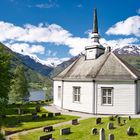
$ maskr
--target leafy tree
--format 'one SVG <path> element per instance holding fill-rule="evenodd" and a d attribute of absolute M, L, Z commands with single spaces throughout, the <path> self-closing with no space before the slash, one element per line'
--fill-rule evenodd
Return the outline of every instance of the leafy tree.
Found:
<path fill-rule="evenodd" d="M 13 102 L 19 101 L 23 101 L 29 97 L 28 84 L 25 74 L 24 67 L 20 65 L 16 67 L 14 74 L 14 79 L 12 81 L 10 96 L 10 98 L 12 101 Z"/>
<path fill-rule="evenodd" d="M 5 104 L 8 100 L 8 95 L 10 87 L 11 76 L 10 69 L 10 58 L 11 60 L 10 54 L 6 53 L 1 45 L 0 46 L 0 105 L 3 104 Z"/>

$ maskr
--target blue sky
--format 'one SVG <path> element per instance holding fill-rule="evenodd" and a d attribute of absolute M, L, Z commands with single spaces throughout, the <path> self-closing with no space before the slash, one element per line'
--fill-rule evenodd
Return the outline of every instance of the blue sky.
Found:
<path fill-rule="evenodd" d="M 89 34 L 92 28 L 93 14 L 93 9 L 95 4 L 95 0 L 1 0 L 0 9 L 0 41 L 5 44 L 14 51 L 34 57 L 43 63 L 46 64 L 53 62 L 57 64 L 61 62 L 82 52 L 89 41 Z M 112 48 L 119 47 L 129 44 L 139 44 L 140 34 L 140 7 L 139 0 L 128 0 L 124 1 L 120 0 L 96 0 L 96 5 L 98 13 L 99 29 L 100 34 L 102 38 L 101 43 L 105 44 L 109 44 Z"/>

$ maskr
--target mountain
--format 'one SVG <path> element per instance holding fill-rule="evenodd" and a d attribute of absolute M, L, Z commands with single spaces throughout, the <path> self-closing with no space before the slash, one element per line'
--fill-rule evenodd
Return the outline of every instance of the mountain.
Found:
<path fill-rule="evenodd" d="M 140 56 L 140 46 L 130 45 L 128 46 L 124 46 L 120 48 L 115 49 L 114 52 L 115 53 L 121 55 L 129 55 L 136 56 Z"/>
<path fill-rule="evenodd" d="M 19 54 L 17 52 L 16 56 L 17 54 L 17 57 L 21 59 L 21 60 L 26 66 L 39 73 L 42 75 L 48 76 L 53 69 L 53 67 L 50 67 L 42 64 L 34 58 L 31 58 L 30 56 Z"/>
<path fill-rule="evenodd" d="M 76 60 L 79 56 L 75 56 L 77 57 L 74 57 L 68 60 L 61 63 L 62 64 L 56 65 L 58 66 L 54 68 L 49 75 L 52 79 L 54 77 L 62 71 Z"/>
<path fill-rule="evenodd" d="M 14 52 L 7 47 L 1 43 L 0 44 L 0 48 L 1 46 L 4 50 L 4 53 L 9 53 L 11 56 L 11 73 L 13 73 L 15 68 L 16 68 L 17 65 L 22 65 L 24 67 L 27 80 L 31 88 L 41 88 L 45 86 L 52 86 L 52 80 L 47 76 L 50 72 L 53 69 L 51 68 L 50 68 L 41 64 L 36 62 L 32 59 L 27 56 L 24 56 Z"/>

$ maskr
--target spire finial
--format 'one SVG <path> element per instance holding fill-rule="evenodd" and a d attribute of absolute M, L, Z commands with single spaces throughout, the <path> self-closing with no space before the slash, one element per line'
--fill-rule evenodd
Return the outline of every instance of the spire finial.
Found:
<path fill-rule="evenodd" d="M 94 9 L 94 16 L 93 29 L 93 33 L 98 33 L 98 24 L 97 11 L 96 6 Z"/>

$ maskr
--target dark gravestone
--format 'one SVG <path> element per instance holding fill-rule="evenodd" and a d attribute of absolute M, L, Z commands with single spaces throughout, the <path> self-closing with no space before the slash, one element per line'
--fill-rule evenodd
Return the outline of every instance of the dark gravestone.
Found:
<path fill-rule="evenodd" d="M 114 140 L 115 139 L 114 134 L 109 134 L 109 136 L 108 140 Z"/>
<path fill-rule="evenodd" d="M 53 131 L 53 126 L 47 126 L 43 128 L 43 132 L 49 132 Z"/>
<path fill-rule="evenodd" d="M 53 117 L 53 113 L 48 113 L 48 117 L 51 118 Z"/>
<path fill-rule="evenodd" d="M 131 120 L 131 116 L 127 117 L 130 119 L 128 120 Z"/>
<path fill-rule="evenodd" d="M 117 120 L 117 124 L 120 125 L 121 121 L 121 117 L 118 117 Z"/>
<path fill-rule="evenodd" d="M 42 118 L 46 118 L 46 114 L 42 114 L 41 118 L 42 116 Z"/>
<path fill-rule="evenodd" d="M 52 134 L 47 134 L 49 135 L 41 136 L 40 136 L 39 140 L 50 140 L 52 138 Z"/>
<path fill-rule="evenodd" d="M 40 112 L 40 105 L 37 105 L 36 108 L 36 112 Z"/>
<path fill-rule="evenodd" d="M 60 116 L 61 114 L 62 113 L 58 112 L 53 115 L 57 116 Z"/>
<path fill-rule="evenodd" d="M 70 128 L 62 128 L 64 129 L 60 129 L 60 135 L 67 135 L 71 133 Z"/>
<path fill-rule="evenodd" d="M 91 133 L 91 134 L 96 135 L 98 133 L 97 128 L 92 128 Z"/>
<path fill-rule="evenodd" d="M 124 124 L 126 124 L 128 122 L 125 120 L 123 120 Z"/>
<path fill-rule="evenodd" d="M 127 134 L 130 136 L 134 135 L 134 128 L 130 127 L 127 129 Z"/>
<path fill-rule="evenodd" d="M 114 124 L 112 123 L 108 123 L 107 127 L 110 131 L 110 129 L 114 129 Z"/>
<path fill-rule="evenodd" d="M 72 125 L 78 125 L 79 123 L 78 124 L 78 119 L 73 119 L 72 121 Z"/>
<path fill-rule="evenodd" d="M 96 124 L 101 124 L 101 118 L 96 118 Z"/>

